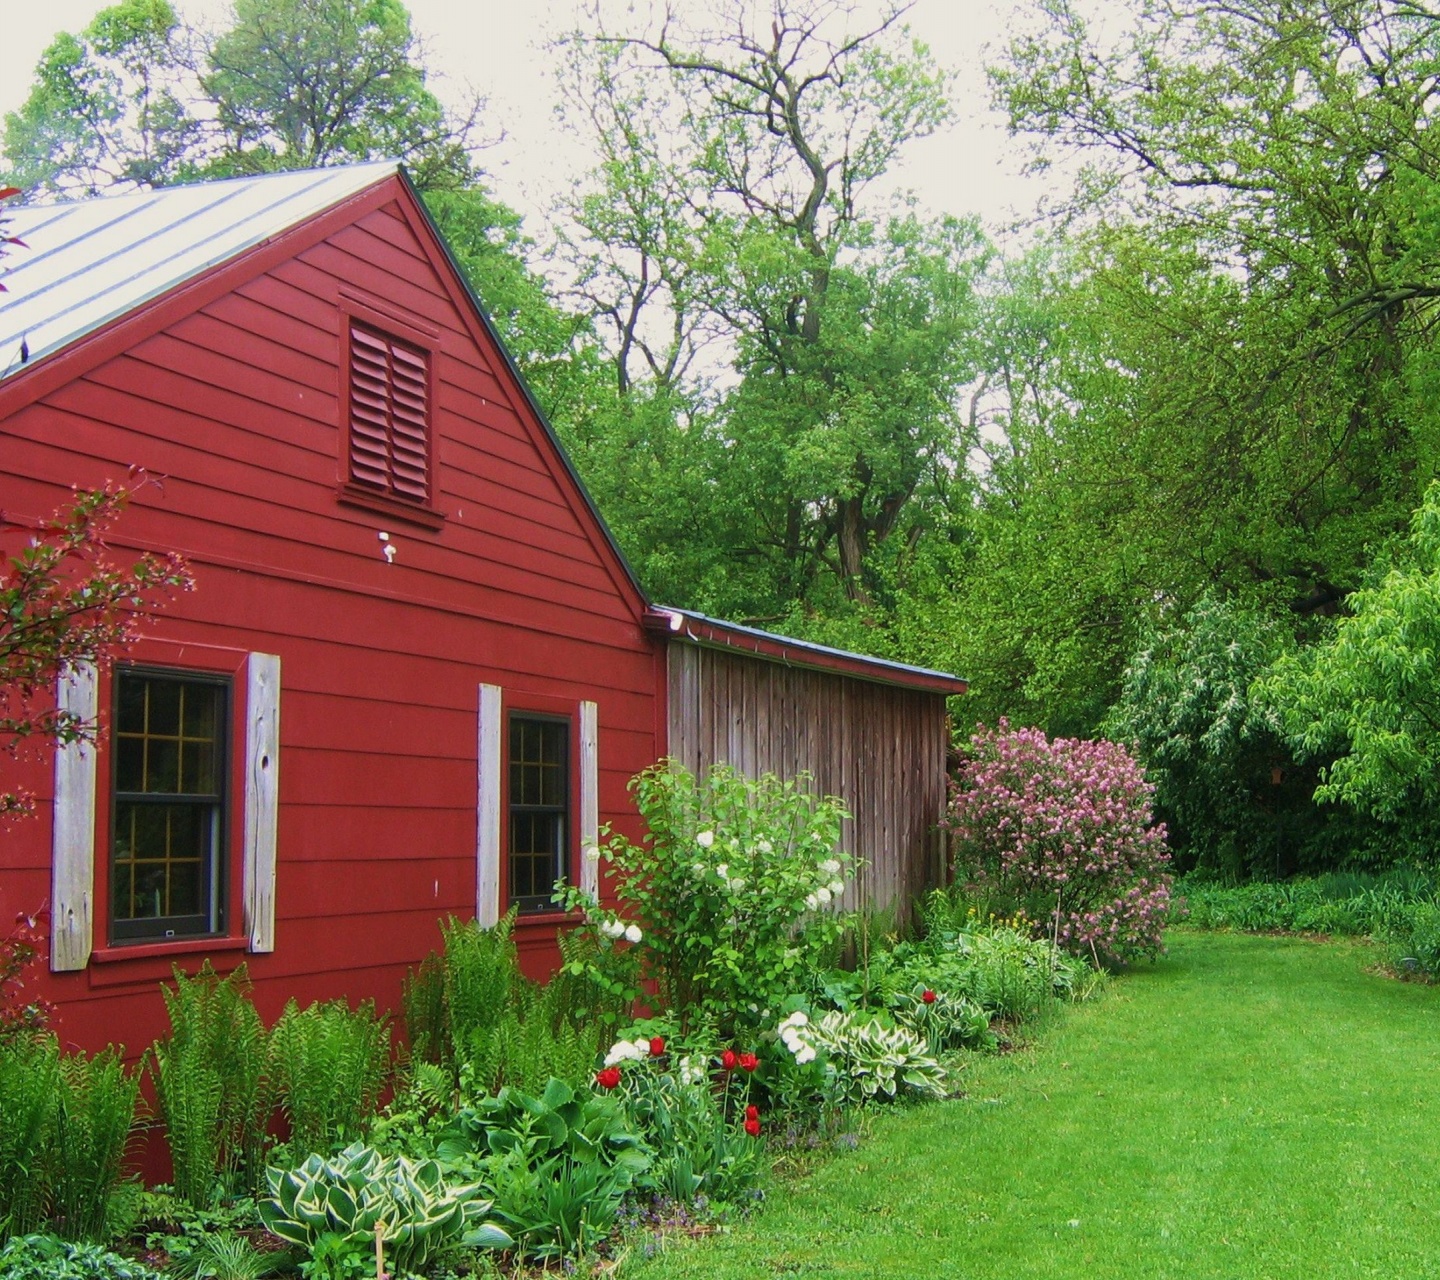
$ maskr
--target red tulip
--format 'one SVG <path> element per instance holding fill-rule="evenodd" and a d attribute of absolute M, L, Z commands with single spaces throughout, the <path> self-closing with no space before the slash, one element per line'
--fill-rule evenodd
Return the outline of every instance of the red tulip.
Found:
<path fill-rule="evenodd" d="M 740 1067 L 747 1072 L 754 1072 L 759 1067 L 759 1060 L 757 1055 L 752 1052 L 741 1053 L 738 1057 L 738 1062 Z"/>
<path fill-rule="evenodd" d="M 761 1125 L 758 1118 L 753 1117 L 745 1119 L 744 1126 L 745 1131 L 752 1137 L 758 1137 L 761 1132 Z"/>
<path fill-rule="evenodd" d="M 936 1000 L 936 994 L 932 989 L 927 989 L 923 991 L 921 998 L 924 1004 L 933 1004 Z"/>
<path fill-rule="evenodd" d="M 596 1073 L 595 1082 L 599 1087 L 605 1090 L 611 1090 L 619 1085 L 621 1078 L 621 1069 L 617 1066 L 609 1066 Z"/>
<path fill-rule="evenodd" d="M 759 1116 L 759 1108 L 756 1104 L 751 1104 L 746 1107 L 745 1115 L 747 1120 L 758 1120 Z"/>
<path fill-rule="evenodd" d="M 649 1046 L 649 1051 L 652 1056 L 657 1057 L 662 1056 L 665 1052 L 665 1039 L 659 1035 L 651 1038 Z"/>
<path fill-rule="evenodd" d="M 732 1049 L 725 1049 L 721 1055 L 721 1065 L 726 1072 L 732 1072 L 739 1063 L 739 1059 L 736 1054 Z"/>

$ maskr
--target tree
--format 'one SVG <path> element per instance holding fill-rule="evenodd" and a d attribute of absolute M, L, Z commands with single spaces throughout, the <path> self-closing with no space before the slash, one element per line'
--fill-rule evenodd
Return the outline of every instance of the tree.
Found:
<path fill-rule="evenodd" d="M 194 582 L 179 555 L 144 555 L 129 567 L 116 566 L 106 555 L 105 535 L 145 478 L 137 475 L 124 485 L 111 484 L 100 490 L 77 492 L 72 503 L 28 534 L 26 544 L 8 559 L 6 576 L 0 583 L 0 738 L 13 758 L 34 743 L 94 742 L 99 726 L 55 704 L 53 694 L 59 675 L 81 663 L 106 664 L 138 638 L 146 612 L 176 590 L 190 590 Z M 0 790 L 0 819 L 26 814 L 33 810 L 33 798 L 21 790 Z M 21 527 L 7 521 L 3 528 Z"/>
<path fill-rule="evenodd" d="M 747 5 L 729 5 L 707 26 L 671 12 L 648 30 L 612 31 L 600 6 L 591 10 L 591 28 L 566 42 L 570 111 L 595 140 L 602 161 L 589 188 L 570 203 L 570 250 L 581 292 L 611 336 L 616 390 L 677 412 L 679 430 L 645 436 L 686 459 L 681 469 L 703 476 L 711 509 L 721 512 L 719 543 L 701 548 L 689 540 L 713 530 L 673 521 L 665 540 L 725 568 L 719 594 L 705 601 L 697 590 L 708 576 L 693 577 L 681 602 L 808 627 L 817 615 L 884 615 L 887 547 L 924 536 L 924 502 L 946 488 L 962 454 L 952 396 L 971 370 L 967 340 L 985 250 L 973 226 L 875 209 L 866 194 L 908 141 L 931 131 L 946 115 L 942 74 L 900 28 L 904 6 L 888 6 L 874 25 L 856 30 L 848 6 L 798 0 L 778 7 L 763 23 Z M 665 495 L 651 492 L 636 513 L 667 508 Z M 645 545 L 624 515 L 617 522 L 622 540 Z"/>

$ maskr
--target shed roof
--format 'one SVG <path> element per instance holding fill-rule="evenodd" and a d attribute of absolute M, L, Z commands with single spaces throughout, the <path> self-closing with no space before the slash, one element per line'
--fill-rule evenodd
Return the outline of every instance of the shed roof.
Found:
<path fill-rule="evenodd" d="M 264 242 L 396 172 L 399 164 L 386 162 L 215 181 L 53 205 L 22 206 L 11 211 L 9 231 L 28 245 L 7 257 L 4 277 L 8 292 L 0 296 L 0 380 L 14 375 L 34 361 L 60 350 L 202 272 Z"/>
<path fill-rule="evenodd" d="M 712 618 L 697 612 L 665 606 L 652 606 L 646 616 L 646 625 L 679 641 L 750 654 L 767 660 L 839 674 L 885 684 L 948 695 L 966 693 L 968 682 L 952 674 L 868 656 Z"/>

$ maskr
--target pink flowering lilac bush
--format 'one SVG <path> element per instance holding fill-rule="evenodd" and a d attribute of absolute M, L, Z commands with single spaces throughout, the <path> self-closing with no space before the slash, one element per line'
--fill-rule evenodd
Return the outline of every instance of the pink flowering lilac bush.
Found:
<path fill-rule="evenodd" d="M 1104 740 L 1050 739 L 1039 729 L 1012 729 L 1003 718 L 995 729 L 981 728 L 971 739 L 970 751 L 954 783 L 948 826 L 958 839 L 956 874 L 1012 899 L 1064 949 L 1112 962 L 1158 952 L 1170 908 L 1171 880 L 1164 825 L 1152 823 L 1151 788 L 1136 760 L 1119 744 Z"/>

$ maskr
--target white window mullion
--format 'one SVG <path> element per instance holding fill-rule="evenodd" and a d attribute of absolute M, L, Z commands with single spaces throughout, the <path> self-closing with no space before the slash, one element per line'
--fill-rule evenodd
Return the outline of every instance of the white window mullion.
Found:
<path fill-rule="evenodd" d="M 477 757 L 477 809 L 475 918 L 482 927 L 492 927 L 498 922 L 500 914 L 501 806 L 502 774 L 502 690 L 500 686 L 481 684 L 479 688 Z"/>
<path fill-rule="evenodd" d="M 93 906 L 96 806 L 96 753 L 93 744 L 80 741 L 60 744 L 56 750 L 53 812 L 51 970 L 57 972 L 83 970 L 89 962 L 93 944 Z M 93 725 L 98 711 L 98 682 L 96 666 L 85 661 L 67 669 L 57 684 L 57 708 Z"/>

